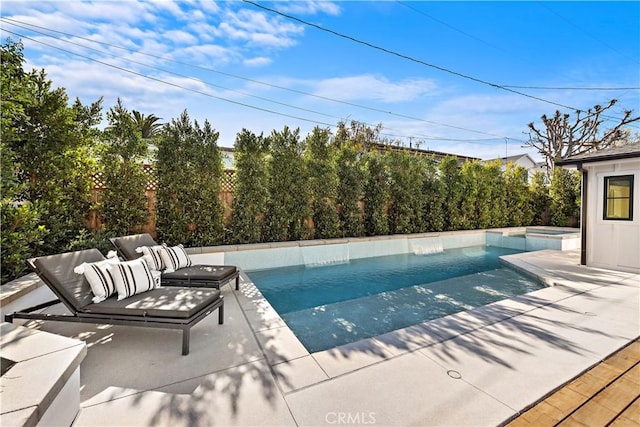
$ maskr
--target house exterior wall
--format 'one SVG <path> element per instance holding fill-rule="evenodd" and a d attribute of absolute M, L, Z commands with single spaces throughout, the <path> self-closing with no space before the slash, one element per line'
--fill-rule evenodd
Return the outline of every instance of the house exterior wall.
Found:
<path fill-rule="evenodd" d="M 583 168 L 588 171 L 587 186 L 587 218 L 582 219 L 587 228 L 586 236 L 587 240 L 586 265 L 591 266 L 640 273 L 640 158 L 620 160 L 597 162 L 584 164 Z M 605 177 L 617 175 L 634 175 L 633 200 L 633 220 L 604 220 L 604 185 Z"/>

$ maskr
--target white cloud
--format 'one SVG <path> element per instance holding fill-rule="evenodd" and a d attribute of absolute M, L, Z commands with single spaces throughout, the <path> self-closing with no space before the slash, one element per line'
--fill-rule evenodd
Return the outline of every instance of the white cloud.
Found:
<path fill-rule="evenodd" d="M 293 36 L 302 34 L 304 30 L 303 27 L 284 22 L 279 18 L 268 19 L 265 14 L 244 9 L 237 12 L 227 11 L 224 21 L 219 26 L 220 31 L 233 39 L 251 42 L 258 45 L 277 47 L 288 47 L 294 45 L 296 42 Z"/>
<path fill-rule="evenodd" d="M 320 13 L 337 16 L 341 13 L 341 8 L 335 2 L 325 1 L 291 1 L 289 2 L 282 2 L 278 3 L 277 8 L 280 11 L 290 13 L 313 15 Z"/>
<path fill-rule="evenodd" d="M 272 63 L 272 59 L 267 57 L 261 56 L 257 56 L 259 57 L 249 58 L 245 59 L 243 62 L 244 65 L 252 67 L 259 67 L 271 64 Z"/>
<path fill-rule="evenodd" d="M 174 44 L 195 44 L 199 41 L 194 35 L 186 31 L 178 30 L 170 30 L 172 31 L 167 31 L 162 34 L 163 38 L 168 39 Z"/>
<path fill-rule="evenodd" d="M 322 80 L 315 85 L 314 94 L 320 96 L 343 100 L 367 100 L 394 103 L 411 101 L 434 92 L 437 88 L 433 80 L 416 78 L 414 79 L 405 79 L 391 82 L 387 78 L 370 75 L 359 75 L 357 76 L 341 77 Z"/>

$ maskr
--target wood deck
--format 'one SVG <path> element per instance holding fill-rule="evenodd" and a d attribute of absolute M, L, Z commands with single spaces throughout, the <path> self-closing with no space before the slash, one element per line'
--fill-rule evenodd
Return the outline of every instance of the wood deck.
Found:
<path fill-rule="evenodd" d="M 559 389 L 507 424 L 508 427 L 557 426 L 640 426 L 640 340 L 636 340 Z"/>

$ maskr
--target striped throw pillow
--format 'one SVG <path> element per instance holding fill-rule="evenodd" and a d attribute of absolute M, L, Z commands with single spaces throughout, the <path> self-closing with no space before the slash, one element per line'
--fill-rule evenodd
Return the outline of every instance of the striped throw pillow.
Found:
<path fill-rule="evenodd" d="M 136 252 L 143 254 L 142 258 L 146 261 L 150 269 L 160 271 L 165 270 L 166 266 L 163 261 L 161 253 L 163 246 L 159 245 L 153 246 L 143 246 L 136 248 Z"/>
<path fill-rule="evenodd" d="M 114 282 L 118 295 L 118 300 L 122 300 L 128 297 L 157 288 L 157 283 L 153 276 L 149 267 L 143 259 L 138 259 L 132 261 L 122 262 L 112 267 L 112 273 Z"/>
<path fill-rule="evenodd" d="M 172 272 L 181 268 L 188 267 L 192 265 L 192 263 L 182 244 L 171 247 L 164 245 L 160 252 L 163 262 L 163 263 L 166 268 L 166 272 Z"/>
<path fill-rule="evenodd" d="M 78 274 L 83 274 L 89 284 L 94 295 L 92 302 L 97 303 L 102 302 L 112 295 L 116 293 L 116 290 L 113 278 L 111 274 L 111 270 L 113 266 L 119 263 L 119 259 L 117 257 L 91 263 L 84 263 L 74 268 L 74 272 Z"/>

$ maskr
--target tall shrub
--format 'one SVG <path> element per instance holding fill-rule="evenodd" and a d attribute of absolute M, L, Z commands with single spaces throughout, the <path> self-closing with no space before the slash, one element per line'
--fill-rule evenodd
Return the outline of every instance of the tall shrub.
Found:
<path fill-rule="evenodd" d="M 461 175 L 463 196 L 461 203 L 461 223 L 464 229 L 486 228 L 490 221 L 489 217 L 490 213 L 490 189 L 486 173 L 483 165 L 477 161 L 470 161 L 463 164 L 461 168 Z"/>
<path fill-rule="evenodd" d="M 442 189 L 442 184 L 439 178 L 438 166 L 434 158 L 424 158 L 424 177 L 422 189 L 423 199 L 423 214 L 424 232 L 435 232 L 444 230 L 444 216 L 443 209 L 444 193 Z"/>
<path fill-rule="evenodd" d="M 141 232 L 148 216 L 148 202 L 144 192 L 149 180 L 143 170 L 144 159 L 148 156 L 148 148 L 141 138 L 141 134 L 132 116 L 118 98 L 117 104 L 107 113 L 108 125 L 103 134 L 102 170 L 105 187 L 101 196 L 101 211 L 103 223 L 108 231 L 115 235 L 123 235 Z"/>
<path fill-rule="evenodd" d="M 157 229 L 159 237 L 170 244 L 182 243 L 186 246 L 203 246 L 221 244 L 224 237 L 223 212 L 222 202 L 219 197 L 221 186 L 220 182 L 223 171 L 222 157 L 217 143 L 219 135 L 212 127 L 207 119 L 201 127 L 197 121 L 192 121 L 185 109 L 178 119 L 174 119 L 164 127 L 162 134 L 158 141 L 157 166 L 158 191 L 157 196 Z"/>
<path fill-rule="evenodd" d="M 37 233 L 43 244 L 38 246 L 39 253 L 51 253 L 64 251 L 73 239 L 86 228 L 85 222 L 91 205 L 92 177 L 93 164 L 88 156 L 93 134 L 91 129 L 100 119 L 100 99 L 87 108 L 77 101 L 69 107 L 69 99 L 64 88 L 54 88 L 44 70 L 26 72 L 22 69 L 24 61 L 21 44 L 8 41 L 2 47 L 2 139 L 7 151 L 20 169 L 14 169 L 16 180 L 26 191 L 20 195 L 23 203 L 31 203 L 39 212 L 39 222 L 48 232 L 44 235 Z"/>
<path fill-rule="evenodd" d="M 483 175 L 489 190 L 489 220 L 488 227 L 493 228 L 506 227 L 509 223 L 507 207 L 507 196 L 505 179 L 502 170 L 502 162 L 499 160 L 485 164 L 483 168 Z"/>
<path fill-rule="evenodd" d="M 8 41 L 2 45 L 0 74 L 1 78 L 0 93 L 2 101 L 2 113 L 0 117 L 1 203 L 0 208 L 0 237 L 1 265 L 0 282 L 4 283 L 17 277 L 26 271 L 25 259 L 35 254 L 42 244 L 46 229 L 41 223 L 40 214 L 35 204 L 28 200 L 28 183 L 22 174 L 23 168 L 16 153 L 12 147 L 16 146 L 20 135 L 18 123 L 25 120 L 23 100 L 25 83 L 27 76 L 22 67 L 23 62 L 22 45 Z"/>
<path fill-rule="evenodd" d="M 531 223 L 533 225 L 549 225 L 550 208 L 551 200 L 549 194 L 549 188 L 546 184 L 546 174 L 542 172 L 536 172 L 533 177 L 529 187 L 531 204 L 531 208 L 533 215 Z"/>
<path fill-rule="evenodd" d="M 236 136 L 235 145 L 235 182 L 229 240 L 230 243 L 254 243 L 263 241 L 262 235 L 268 198 L 268 173 L 266 159 L 268 148 L 267 141 L 262 134 L 256 135 L 251 131 L 244 129 Z"/>
<path fill-rule="evenodd" d="M 305 165 L 303 160 L 304 144 L 299 135 L 299 129 L 291 131 L 286 125 L 282 131 L 273 131 L 269 137 L 269 144 L 271 157 L 268 164 L 269 170 L 269 197 L 265 227 L 265 238 L 270 241 L 281 241 L 305 239 L 310 235 L 306 220 L 309 214 L 307 177 Z"/>
<path fill-rule="evenodd" d="M 364 207 L 364 226 L 366 234 L 370 236 L 389 234 L 389 224 L 387 214 L 387 207 L 389 199 L 389 178 L 385 162 L 383 156 L 376 151 L 372 151 L 367 153 L 365 160 L 366 178 L 363 197 Z"/>
<path fill-rule="evenodd" d="M 439 166 L 443 204 L 442 204 L 444 220 L 444 229 L 449 231 L 452 230 L 461 230 L 464 226 L 464 219 L 461 209 L 461 204 L 463 196 L 463 185 L 460 171 L 458 164 L 457 158 L 453 156 L 446 156 L 441 162 Z"/>
<path fill-rule="evenodd" d="M 335 147 L 331 143 L 329 130 L 315 127 L 306 139 L 306 148 L 305 159 L 308 178 L 308 184 L 314 230 L 313 237 L 318 239 L 339 237 L 340 233 L 340 223 L 336 203 L 338 183 L 338 177 L 336 169 L 336 160 Z"/>
<path fill-rule="evenodd" d="M 424 175 L 421 158 L 410 154 L 405 150 L 392 150 L 386 154 L 389 171 L 389 220 L 391 233 L 402 234 L 418 232 L 423 230 L 423 199 L 422 192 Z"/>
<path fill-rule="evenodd" d="M 363 195 L 363 174 L 361 160 L 361 153 L 353 142 L 349 141 L 345 141 L 338 149 L 337 163 L 338 183 L 338 193 L 337 198 L 341 227 L 343 236 L 356 237 L 364 235 L 364 227 L 363 218 L 360 206 L 360 201 Z"/>
<path fill-rule="evenodd" d="M 573 226 L 577 225 L 579 216 L 580 198 L 580 178 L 577 172 L 558 167 L 553 169 L 549 192 L 551 200 L 551 225 L 558 226 Z"/>
<path fill-rule="evenodd" d="M 509 163 L 504 171 L 504 175 L 506 190 L 507 212 L 509 222 L 508 223 L 509 226 L 522 226 L 531 225 L 534 217 L 530 196 L 527 171 L 524 167 Z"/>

